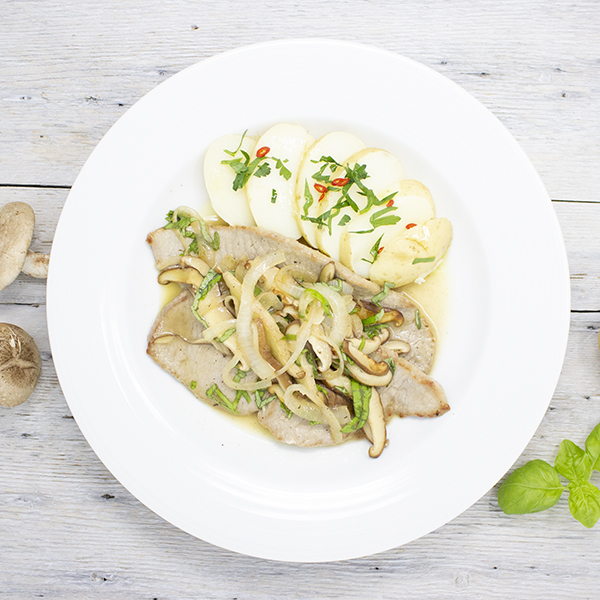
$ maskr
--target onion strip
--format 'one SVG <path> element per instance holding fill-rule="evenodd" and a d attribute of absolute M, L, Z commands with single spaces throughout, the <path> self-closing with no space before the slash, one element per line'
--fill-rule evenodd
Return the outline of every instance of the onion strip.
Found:
<path fill-rule="evenodd" d="M 294 406 L 293 396 L 294 392 L 298 392 L 309 398 L 316 406 L 320 411 L 330 428 L 331 436 L 334 443 L 340 443 L 342 439 L 341 427 L 339 422 L 332 411 L 325 404 L 318 394 L 311 392 L 307 387 L 300 384 L 294 384 L 285 389 L 284 401 L 285 405 L 291 410 L 290 405 Z"/>
<path fill-rule="evenodd" d="M 259 278 L 270 268 L 286 260 L 283 252 L 277 252 L 254 262 L 247 273 L 242 284 L 241 298 L 237 320 L 237 335 L 243 358 L 261 380 L 272 380 L 275 376 L 275 370 L 260 354 L 258 348 L 253 342 L 253 335 L 251 326 L 253 314 L 254 290 Z"/>

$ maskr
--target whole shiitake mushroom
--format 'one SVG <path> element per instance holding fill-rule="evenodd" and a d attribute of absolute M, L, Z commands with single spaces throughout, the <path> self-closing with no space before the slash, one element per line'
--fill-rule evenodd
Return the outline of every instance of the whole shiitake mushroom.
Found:
<path fill-rule="evenodd" d="M 20 327 L 10 324 L 0 323 L 0 406 L 13 407 L 21 404 L 27 400 L 37 385 L 41 370 L 41 359 L 39 351 L 32 337 Z"/>

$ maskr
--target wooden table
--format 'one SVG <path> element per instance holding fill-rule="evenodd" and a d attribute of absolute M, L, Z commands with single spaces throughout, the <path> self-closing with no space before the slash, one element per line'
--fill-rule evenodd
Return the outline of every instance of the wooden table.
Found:
<path fill-rule="evenodd" d="M 392 0 L 272 1 L 226 0 L 32 1 L 2 0 L 0 10 L 0 205 L 19 199 L 33 205 L 37 218 L 33 249 L 49 252 L 60 212 L 77 173 L 104 133 L 134 102 L 172 74 L 218 52 L 255 42 L 288 37 L 323 37 L 363 42 L 402 54 L 426 64 L 461 85 L 490 109 L 518 140 L 542 176 L 562 226 L 570 262 L 572 293 L 571 331 L 563 371 L 546 416 L 517 465 L 537 456 L 552 462 L 563 437 L 580 444 L 600 418 L 600 354 L 598 350 L 600 250 L 600 6 L 596 0 L 570 2 L 506 0 Z M 377 556 L 330 564 L 283 564 L 236 555 L 189 536 L 157 517 L 128 493 L 103 466 L 80 433 L 61 392 L 52 361 L 45 320 L 45 282 L 22 276 L 0 294 L 0 320 L 21 325 L 35 337 L 43 357 L 42 379 L 32 397 L 18 408 L 0 410 L 0 598 L 204 598 L 208 599 L 317 598 L 596 598 L 600 597 L 600 525 L 589 531 L 570 517 L 564 497 L 556 508 L 536 515 L 508 518 L 498 508 L 495 488 L 455 520 L 423 538 Z"/>

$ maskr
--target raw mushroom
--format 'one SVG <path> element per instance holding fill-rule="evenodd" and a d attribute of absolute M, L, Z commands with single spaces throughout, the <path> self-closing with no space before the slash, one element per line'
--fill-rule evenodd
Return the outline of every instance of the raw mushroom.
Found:
<path fill-rule="evenodd" d="M 28 204 L 21 202 L 10 202 L 0 209 L 0 291 L 11 284 L 21 271 L 35 278 L 47 278 L 49 255 L 36 253 L 29 250 L 35 223 L 35 215 L 33 209 Z"/>
<path fill-rule="evenodd" d="M 29 397 L 35 388 L 41 372 L 41 360 L 39 351 L 34 341 L 28 333 L 16 325 L 0 323 L 0 405 L 6 407 L 13 407 L 21 404 Z"/>

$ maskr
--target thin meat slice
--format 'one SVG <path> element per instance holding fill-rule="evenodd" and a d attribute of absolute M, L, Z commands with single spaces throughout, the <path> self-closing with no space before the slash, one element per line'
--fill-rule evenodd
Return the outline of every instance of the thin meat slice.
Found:
<path fill-rule="evenodd" d="M 183 338 L 191 341 L 202 338 L 203 326 L 193 315 L 191 308 L 193 297 L 188 291 L 184 291 L 168 304 L 158 316 L 150 332 L 147 351 L 157 364 L 188 388 L 195 396 L 211 405 L 228 411 L 227 407 L 217 401 L 218 395 L 213 395 L 212 399 L 208 398 L 206 391 L 216 384 L 219 389 L 236 408 L 235 413 L 241 415 L 251 414 L 258 410 L 255 400 L 251 394 L 236 398 L 236 392 L 224 384 L 222 376 L 223 370 L 232 357 L 228 355 L 224 355 L 211 344 L 194 344 L 187 342 Z M 256 376 L 250 372 L 244 380 L 245 384 L 256 381 Z M 159 337 L 164 333 L 171 333 L 178 335 Z"/>
<path fill-rule="evenodd" d="M 232 226 L 228 227 L 219 226 L 210 228 L 211 235 L 218 231 L 220 239 L 220 247 L 215 256 L 215 262 L 221 261 L 228 254 L 238 259 L 245 255 L 251 260 L 259 256 L 264 256 L 277 251 L 283 251 L 288 264 L 298 264 L 318 276 L 325 265 L 332 262 L 330 258 L 298 242 L 275 233 L 255 227 Z M 391 290 L 382 303 L 385 307 L 399 310 L 404 318 L 404 323 L 401 327 L 390 326 L 393 339 L 405 341 L 409 344 L 410 349 L 405 358 L 426 373 L 430 372 L 433 362 L 435 350 L 435 338 L 434 329 L 421 307 L 404 293 Z M 148 235 L 147 242 L 151 245 L 156 261 L 163 261 L 180 255 L 184 249 L 174 229 L 161 228 Z M 380 292 L 379 286 L 357 275 L 339 263 L 335 263 L 336 276 L 344 280 L 353 287 L 355 298 L 369 303 L 375 294 Z"/>
<path fill-rule="evenodd" d="M 439 416 L 447 412 L 450 408 L 447 402 L 445 393 L 441 385 L 414 365 L 403 358 L 395 358 L 396 366 L 394 376 L 388 386 L 377 388 L 379 392 L 384 409 L 386 420 L 394 416 L 404 417 L 408 416 L 427 417 Z"/>

